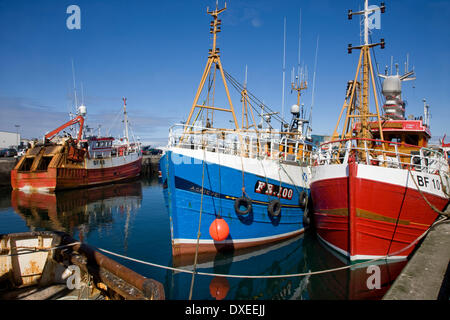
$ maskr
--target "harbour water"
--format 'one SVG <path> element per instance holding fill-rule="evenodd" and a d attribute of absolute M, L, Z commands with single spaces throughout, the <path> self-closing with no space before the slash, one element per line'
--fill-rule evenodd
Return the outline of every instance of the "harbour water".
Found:
<path fill-rule="evenodd" d="M 4 189 L 0 191 L 0 234 L 22 232 L 34 230 L 51 230 L 64 231 L 94 247 L 105 249 L 129 257 L 165 266 L 193 269 L 194 256 L 172 260 L 169 217 L 165 191 L 161 182 L 155 176 L 130 182 L 86 189 L 59 192 L 55 194 L 32 194 Z M 200 275 L 195 275 L 194 280 L 191 274 L 146 265 L 116 257 L 112 258 L 141 274 L 164 284 L 166 299 L 172 300 L 189 299 L 192 281 L 192 299 L 274 300 L 301 299 L 305 300 L 328 299 L 381 299 L 407 262 L 376 263 L 381 272 L 379 288 L 370 284 L 372 274 L 367 264 L 325 274 L 291 277 L 253 279 L 245 278 L 228 278 Z M 200 258 L 196 270 L 207 273 L 260 276 L 298 274 L 347 266 L 346 260 L 320 242 L 313 232 L 307 232 L 299 237 L 261 248 Z"/>

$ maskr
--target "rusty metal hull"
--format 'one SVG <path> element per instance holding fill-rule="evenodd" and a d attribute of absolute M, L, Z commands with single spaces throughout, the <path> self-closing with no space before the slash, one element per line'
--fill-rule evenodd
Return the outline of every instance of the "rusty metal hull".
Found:
<path fill-rule="evenodd" d="M 34 232 L 0 235 L 0 299 L 10 299 L 18 296 L 17 291 L 29 287 L 42 288 L 40 295 L 34 295 L 40 299 L 46 298 L 44 291 L 54 293 L 48 285 L 55 284 L 64 289 L 65 280 L 63 274 L 73 266 L 77 266 L 81 271 L 81 279 L 90 279 L 91 289 L 100 292 L 105 298 L 112 299 L 141 300 L 165 300 L 163 285 L 159 282 L 145 277 L 107 257 L 86 244 L 80 243 L 67 234 L 60 232 L 45 232 Z"/>
<path fill-rule="evenodd" d="M 45 191 L 51 192 L 59 190 L 78 188 L 117 182 L 133 178 L 140 175 L 142 163 L 142 157 L 138 157 L 138 159 L 132 162 L 117 166 L 94 169 L 82 168 L 67 168 L 61 167 L 53 168 L 49 168 L 45 171 L 26 172 L 22 172 L 18 169 L 20 162 L 11 172 L 11 184 L 13 189 Z"/>

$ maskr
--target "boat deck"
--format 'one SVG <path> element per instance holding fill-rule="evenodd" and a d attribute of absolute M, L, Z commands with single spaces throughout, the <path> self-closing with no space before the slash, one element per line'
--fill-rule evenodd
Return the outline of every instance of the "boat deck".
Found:
<path fill-rule="evenodd" d="M 3 293 L 0 289 L 0 299 L 3 300 L 104 300 L 108 299 L 98 290 L 94 288 L 92 289 L 86 286 L 83 286 L 79 289 L 70 290 L 65 284 L 54 284 L 42 287 L 34 286 L 10 290 Z"/>

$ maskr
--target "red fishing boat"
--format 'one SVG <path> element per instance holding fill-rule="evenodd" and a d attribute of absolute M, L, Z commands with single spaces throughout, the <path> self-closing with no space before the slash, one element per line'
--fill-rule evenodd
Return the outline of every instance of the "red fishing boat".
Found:
<path fill-rule="evenodd" d="M 426 231 L 448 204 L 450 187 L 449 166 L 442 148 L 432 148 L 427 145 L 431 136 L 427 105 L 424 117 L 405 119 L 405 104 L 401 98 L 401 82 L 413 79 L 413 72 L 407 72 L 403 75 L 379 75 L 384 78 L 382 92 L 385 99 L 384 115 L 380 114 L 370 51 L 374 46 L 384 47 L 384 39 L 380 43 L 372 44 L 368 42 L 368 19 L 370 14 L 377 10 L 384 11 L 384 6 L 369 8 L 366 0 L 364 10 L 356 13 L 349 12 L 349 17 L 354 14 L 364 15 L 365 37 L 364 45 L 353 47 L 349 45 L 349 53 L 358 48 L 361 52 L 354 80 L 348 82 L 346 97 L 332 140 L 321 145 L 315 156 L 315 163 L 312 169 L 311 192 L 314 205 L 314 223 L 320 239 L 339 252 L 353 260 L 365 260 L 377 258 L 406 258 L 413 250 L 418 238 Z M 369 95 L 371 83 L 377 112 L 371 113 L 369 109 Z M 337 132 L 343 115 L 346 115 L 341 134 Z"/>
<path fill-rule="evenodd" d="M 50 191 L 90 186 L 120 181 L 138 176 L 141 171 L 142 155 L 139 143 L 130 143 L 128 135 L 128 123 L 126 109 L 126 101 L 124 97 L 124 109 L 125 137 L 119 140 L 112 137 L 103 137 L 95 136 L 83 137 L 83 130 L 86 111 L 86 106 L 79 106 L 77 116 L 61 126 L 45 135 L 43 142 L 30 147 L 11 172 L 11 182 L 13 189 L 41 191 Z M 67 133 L 62 137 L 57 136 L 61 131 L 79 123 L 79 129 L 76 139 Z"/>

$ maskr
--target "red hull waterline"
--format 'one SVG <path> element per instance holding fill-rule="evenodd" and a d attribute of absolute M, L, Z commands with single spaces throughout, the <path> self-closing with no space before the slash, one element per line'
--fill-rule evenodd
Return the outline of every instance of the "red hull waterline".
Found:
<path fill-rule="evenodd" d="M 27 172 L 21 172 L 16 169 L 11 170 L 11 184 L 13 189 L 30 190 L 41 190 L 49 192 L 66 189 L 70 189 L 97 185 L 116 182 L 136 177 L 140 175 L 142 162 L 141 156 L 137 160 L 120 166 L 95 169 L 73 168 L 49 168 L 45 171 Z"/>
<path fill-rule="evenodd" d="M 436 219 L 437 214 L 426 202 L 418 190 L 410 187 L 387 183 L 374 179 L 365 179 L 357 176 L 358 163 L 350 163 L 347 168 L 347 176 L 313 181 L 311 185 L 311 190 L 314 207 L 314 220 L 318 236 L 327 244 L 353 261 L 374 259 L 388 256 L 387 259 L 405 259 L 414 249 L 414 241 L 423 234 Z M 443 210 L 449 201 L 445 198 L 423 192 L 427 200 L 439 210 Z"/>

